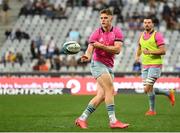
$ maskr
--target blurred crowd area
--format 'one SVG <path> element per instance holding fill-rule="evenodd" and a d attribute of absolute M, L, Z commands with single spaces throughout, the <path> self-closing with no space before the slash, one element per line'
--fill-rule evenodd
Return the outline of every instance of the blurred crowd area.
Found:
<path fill-rule="evenodd" d="M 5 33 L 6 41 L 1 52 L 1 60 L 0 69 L 7 68 L 12 71 L 24 71 L 30 68 L 30 71 L 47 71 L 76 70 L 88 70 L 89 63 L 80 63 L 80 57 L 84 52 L 87 47 L 88 43 L 87 41 L 90 34 L 98 26 L 98 12 L 102 9 L 107 8 L 111 8 L 115 15 L 113 24 L 121 27 L 125 35 L 126 39 L 125 43 L 132 44 L 136 44 L 138 33 L 143 30 L 142 21 L 145 16 L 150 16 L 154 19 L 156 28 L 164 33 L 168 32 L 167 38 L 170 39 L 166 41 L 170 43 L 171 33 L 176 36 L 174 43 L 178 42 L 180 27 L 180 0 L 18 0 L 24 4 L 19 10 L 18 19 L 14 27 L 6 29 Z M 133 62 L 135 46 L 128 50 L 131 52 L 130 56 L 123 57 L 123 53 L 127 53 L 125 51 L 118 57 L 121 59 L 115 58 L 118 62 L 116 69 L 120 64 L 124 64 L 124 68 L 120 71 L 140 71 L 141 68 L 136 69 L 136 63 Z M 76 55 L 65 55 L 61 49 L 64 41 L 74 40 L 81 44 L 82 51 Z M 3 14 L 4 20 L 8 20 L 8 15 L 6 15 L 11 8 L 9 4 L 10 0 L 0 0 L 0 9 Z M 180 71 L 180 58 L 176 55 L 174 57 L 179 59 L 174 59 L 171 68 L 165 69 L 165 71 Z M 171 60 L 170 53 L 169 53 L 166 61 Z M 127 65 L 131 65 L 128 70 L 125 70 Z M 125 62 L 127 58 L 131 58 L 129 62 Z M 178 49 L 176 54 L 180 54 Z M 172 51 L 175 49 L 170 46 Z"/>
<path fill-rule="evenodd" d="M 160 21 L 165 21 L 168 29 L 179 29 L 180 27 L 178 20 L 180 12 L 180 10 L 179 6 L 176 2 L 175 0 L 27 0 L 27 1 L 21 9 L 19 15 L 37 15 L 35 14 L 41 15 L 45 15 L 53 19 L 57 18 L 62 19 L 60 18 L 65 18 L 67 17 L 66 10 L 67 7 L 72 7 L 72 8 L 76 6 L 81 7 L 81 6 L 86 7 L 90 6 L 94 8 L 92 9 L 95 10 L 100 11 L 101 9 L 108 8 L 112 8 L 113 11 L 117 16 L 118 21 L 123 22 L 125 21 L 129 23 L 130 29 L 134 29 L 134 30 L 142 28 L 141 23 L 144 16 L 153 16 L 156 24 L 159 25 Z M 125 17 L 122 13 L 123 7 L 129 4 L 137 4 L 141 2 L 144 3 L 144 11 L 137 12 L 137 11 L 132 14 L 127 14 Z M 157 16 L 158 12 L 161 12 L 161 16 Z M 158 5 L 161 3 L 161 6 Z"/>

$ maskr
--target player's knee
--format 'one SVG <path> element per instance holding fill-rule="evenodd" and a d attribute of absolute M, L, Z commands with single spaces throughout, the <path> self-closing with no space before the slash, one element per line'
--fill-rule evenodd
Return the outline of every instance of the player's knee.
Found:
<path fill-rule="evenodd" d="M 145 85 L 144 90 L 144 91 L 146 94 L 150 91 L 149 90 Z"/>
<path fill-rule="evenodd" d="M 106 90 L 106 94 L 113 95 L 114 93 L 114 89 L 115 88 L 111 87 Z"/>
<path fill-rule="evenodd" d="M 147 78 L 147 79 L 143 81 L 144 88 L 144 92 L 147 93 L 151 92 L 153 87 L 152 87 L 154 84 L 156 80 L 156 78 L 150 77 Z"/>
<path fill-rule="evenodd" d="M 144 89 L 144 93 L 146 93 L 147 95 L 148 91 L 145 87 Z"/>
<path fill-rule="evenodd" d="M 103 94 L 102 94 L 98 95 L 98 97 L 99 101 L 103 101 L 105 99 L 105 95 Z"/>
<path fill-rule="evenodd" d="M 103 92 L 98 92 L 97 96 L 99 100 L 100 99 L 104 99 L 105 95 L 105 93 Z"/>
<path fill-rule="evenodd" d="M 147 93 L 150 91 L 150 85 L 148 83 L 144 85 L 144 92 Z"/>
<path fill-rule="evenodd" d="M 105 96 L 106 98 L 114 96 L 114 90 L 110 91 L 109 91 L 105 93 Z"/>
<path fill-rule="evenodd" d="M 100 97 L 100 100 L 103 101 L 105 100 L 105 96 L 103 95 L 104 96 Z"/>
<path fill-rule="evenodd" d="M 149 93 L 153 91 L 153 85 L 151 85 L 147 84 L 144 89 L 145 94 L 146 93 Z"/>

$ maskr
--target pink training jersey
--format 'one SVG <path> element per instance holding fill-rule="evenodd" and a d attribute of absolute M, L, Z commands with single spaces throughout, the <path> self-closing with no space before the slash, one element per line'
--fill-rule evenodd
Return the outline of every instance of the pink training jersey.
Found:
<path fill-rule="evenodd" d="M 158 47 L 162 45 L 165 45 L 164 39 L 163 35 L 159 32 L 157 32 L 156 31 L 155 36 L 156 43 Z M 144 39 L 145 40 L 149 39 L 154 31 L 150 33 L 147 33 L 145 31 L 143 37 Z M 157 65 L 153 64 L 151 65 L 144 65 L 143 68 L 147 68 L 152 67 L 160 68 L 163 66 L 161 65 Z M 140 41 L 140 38 L 139 39 Z"/>
<path fill-rule="evenodd" d="M 112 27 L 110 31 L 108 32 L 106 32 L 102 29 L 104 28 L 99 28 L 94 31 L 91 35 L 89 39 L 89 43 L 91 44 L 92 43 L 98 42 L 108 46 L 113 46 L 115 41 L 123 41 L 123 35 L 121 29 L 117 27 Z M 98 61 L 106 65 L 107 66 L 112 68 L 114 65 L 114 54 L 109 53 L 101 49 L 98 49 L 98 48 L 94 50 L 93 56 L 93 60 Z"/>

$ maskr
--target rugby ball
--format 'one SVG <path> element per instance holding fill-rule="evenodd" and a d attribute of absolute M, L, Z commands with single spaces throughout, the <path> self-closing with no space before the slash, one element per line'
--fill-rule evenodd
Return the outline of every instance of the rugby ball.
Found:
<path fill-rule="evenodd" d="M 75 41 L 68 41 L 67 43 L 66 41 L 63 45 L 63 52 L 66 54 L 74 54 L 78 53 L 81 49 L 81 46 Z"/>

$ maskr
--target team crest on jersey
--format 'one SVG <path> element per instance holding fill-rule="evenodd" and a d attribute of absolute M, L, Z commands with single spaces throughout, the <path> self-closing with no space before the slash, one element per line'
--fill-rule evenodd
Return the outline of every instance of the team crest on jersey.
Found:
<path fill-rule="evenodd" d="M 100 42 L 102 43 L 103 42 L 103 38 L 100 38 L 99 41 Z"/>

